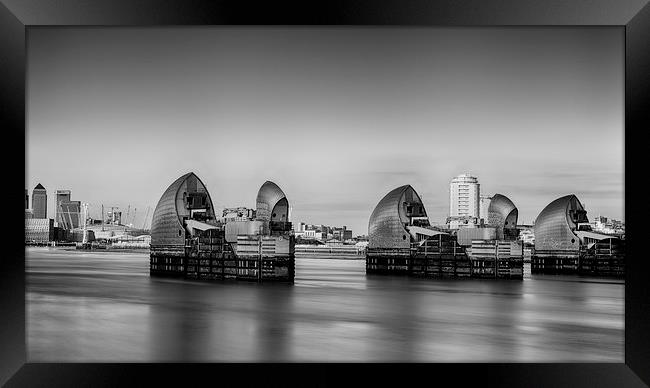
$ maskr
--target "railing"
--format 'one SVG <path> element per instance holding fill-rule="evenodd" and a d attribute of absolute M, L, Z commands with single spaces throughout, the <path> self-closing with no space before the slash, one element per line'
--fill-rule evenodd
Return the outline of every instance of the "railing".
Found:
<path fill-rule="evenodd" d="M 365 247 L 347 246 L 303 246 L 295 245 L 295 253 L 297 254 L 301 253 L 308 254 L 333 254 L 346 255 L 365 256 Z"/>

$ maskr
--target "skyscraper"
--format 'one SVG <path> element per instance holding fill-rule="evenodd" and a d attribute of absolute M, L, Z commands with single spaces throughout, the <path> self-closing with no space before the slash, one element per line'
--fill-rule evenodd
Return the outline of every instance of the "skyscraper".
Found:
<path fill-rule="evenodd" d="M 29 198 L 28 191 L 29 190 L 25 189 L 25 210 L 29 209 Z"/>
<path fill-rule="evenodd" d="M 67 210 L 67 203 L 70 202 L 71 196 L 71 190 L 56 190 L 55 215 L 55 219 L 59 227 L 69 228 L 71 228 L 67 225 L 72 223 L 66 211 Z M 62 208 L 66 208 L 65 210 Z"/>
<path fill-rule="evenodd" d="M 59 210 L 57 222 L 59 227 L 62 227 L 66 229 L 71 229 L 78 228 L 81 224 L 81 201 L 63 201 L 59 203 Z"/>
<path fill-rule="evenodd" d="M 479 219 L 480 191 L 480 186 L 477 178 L 467 174 L 462 174 L 452 179 L 450 186 L 450 228 L 457 228 L 471 223 L 472 225 Z"/>
<path fill-rule="evenodd" d="M 57 207 L 60 202 L 67 202 L 71 200 L 71 191 L 69 190 L 57 190 L 56 193 L 56 199 Z"/>
<path fill-rule="evenodd" d="M 47 218 L 47 193 L 45 188 L 39 183 L 33 190 L 32 199 L 33 218 L 38 219 L 42 219 Z"/>

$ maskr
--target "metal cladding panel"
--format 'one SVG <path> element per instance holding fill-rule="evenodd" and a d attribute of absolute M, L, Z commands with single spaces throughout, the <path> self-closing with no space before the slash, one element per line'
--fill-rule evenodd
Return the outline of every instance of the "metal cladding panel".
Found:
<path fill-rule="evenodd" d="M 274 183 L 270 181 L 266 181 L 261 187 L 258 192 L 256 203 L 256 219 L 264 221 L 280 221 L 289 222 L 289 207 L 287 198 L 283 191 Z"/>
<path fill-rule="evenodd" d="M 198 191 L 207 193 L 207 190 L 198 177 L 193 173 L 189 173 L 182 176 L 172 183 L 165 191 L 161 197 L 154 211 L 151 227 L 151 245 L 184 245 L 184 230 L 182 222 L 182 217 L 189 217 L 189 210 L 185 208 L 183 193 L 194 192 Z M 209 213 L 214 219 L 214 208 L 208 192 Z"/>
<path fill-rule="evenodd" d="M 289 212 L 289 206 L 288 201 L 285 197 L 278 201 L 272 209 L 271 214 L 271 221 L 288 222 Z"/>
<path fill-rule="evenodd" d="M 409 185 L 404 185 L 393 190 L 386 195 L 376 206 L 370 217 L 368 229 L 369 239 L 368 248 L 410 248 L 411 239 L 409 233 L 405 227 L 409 222 L 404 206 L 404 202 L 410 202 L 423 203 L 413 188 Z"/>
<path fill-rule="evenodd" d="M 534 227 L 535 243 L 535 250 L 552 250 L 575 251 L 579 250 L 580 242 L 578 236 L 574 233 L 575 227 L 569 216 L 569 211 L 574 210 L 584 210 L 578 199 L 575 195 L 568 195 L 557 199 L 545 207 L 536 219 Z"/>

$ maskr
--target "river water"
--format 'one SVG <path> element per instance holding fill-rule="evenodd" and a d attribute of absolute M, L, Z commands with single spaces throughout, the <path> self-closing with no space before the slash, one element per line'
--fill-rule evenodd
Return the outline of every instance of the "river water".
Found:
<path fill-rule="evenodd" d="M 524 280 L 441 280 L 365 275 L 365 260 L 297 258 L 295 284 L 261 284 L 231 281 L 209 282 L 153 278 L 148 274 L 149 252 L 93 252 L 56 248 L 26 248 L 27 291 L 26 312 L 28 362 L 117 362 L 318 361 L 364 362 L 381 361 L 436 362 L 624 362 L 624 281 L 572 276 L 531 275 L 526 263 Z"/>

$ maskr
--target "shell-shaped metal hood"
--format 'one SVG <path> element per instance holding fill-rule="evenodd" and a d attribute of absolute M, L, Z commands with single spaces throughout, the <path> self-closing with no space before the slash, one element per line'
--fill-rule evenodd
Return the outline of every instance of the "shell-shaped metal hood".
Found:
<path fill-rule="evenodd" d="M 186 200 L 187 194 L 196 192 L 207 193 L 207 211 L 209 217 L 214 218 L 214 207 L 207 189 L 201 180 L 192 171 L 180 177 L 176 180 L 165 190 L 158 203 L 154 211 L 151 227 L 151 245 L 184 245 L 184 232 L 183 219 L 189 217 L 190 211 L 186 205 Z"/>
<path fill-rule="evenodd" d="M 492 196 L 488 209 L 488 224 L 500 228 L 516 228 L 518 217 L 518 210 L 512 201 L 504 195 L 496 194 Z"/>
<path fill-rule="evenodd" d="M 264 221 L 272 221 L 289 222 L 289 204 L 285 194 L 275 182 L 267 181 L 260 187 L 257 195 L 256 204 L 256 219 Z"/>
<path fill-rule="evenodd" d="M 587 222 L 586 213 L 581 203 L 575 195 L 571 194 L 557 199 L 553 201 L 542 210 L 535 221 L 534 229 L 536 250 L 578 250 L 580 245 L 579 238 L 574 232 L 577 227 L 577 222 Z"/>
<path fill-rule="evenodd" d="M 405 185 L 392 190 L 381 199 L 370 216 L 368 229 L 369 241 L 368 248 L 409 248 L 411 241 L 410 235 L 406 227 L 410 221 L 407 215 L 407 203 L 416 204 L 420 204 L 425 217 L 426 212 L 419 196 L 415 190 L 409 185 Z"/>

